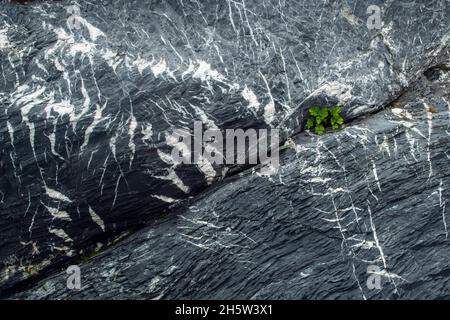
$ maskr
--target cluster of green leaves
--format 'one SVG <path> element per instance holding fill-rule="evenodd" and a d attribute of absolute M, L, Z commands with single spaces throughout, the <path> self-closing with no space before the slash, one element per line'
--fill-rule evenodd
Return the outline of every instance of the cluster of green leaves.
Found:
<path fill-rule="evenodd" d="M 314 132 L 319 135 L 325 133 L 325 126 L 330 125 L 334 130 L 339 128 L 344 122 L 342 117 L 340 113 L 341 111 L 340 106 L 334 106 L 330 108 L 324 107 L 314 106 L 308 109 L 309 113 L 309 117 L 307 118 L 306 129 L 310 129 L 314 128 Z"/>

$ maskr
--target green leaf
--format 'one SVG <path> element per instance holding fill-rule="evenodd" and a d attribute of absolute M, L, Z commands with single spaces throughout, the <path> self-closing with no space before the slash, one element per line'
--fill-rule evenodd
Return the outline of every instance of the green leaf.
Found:
<path fill-rule="evenodd" d="M 334 106 L 330 108 L 331 118 L 331 124 L 333 128 L 334 129 L 340 128 L 338 127 L 344 123 L 342 116 L 340 114 L 341 110 L 340 106 Z"/>
<path fill-rule="evenodd" d="M 324 107 L 320 109 L 319 114 L 319 115 L 322 120 L 326 119 L 328 115 L 328 111 L 327 108 Z"/>
<path fill-rule="evenodd" d="M 341 108 L 338 106 L 334 106 L 330 108 L 330 113 L 331 111 L 332 116 L 339 116 L 341 111 Z"/>
<path fill-rule="evenodd" d="M 312 117 L 308 117 L 306 125 L 306 129 L 311 129 L 314 125 L 314 119 Z"/>
<path fill-rule="evenodd" d="M 320 111 L 320 108 L 316 106 L 312 106 L 314 107 L 309 108 L 309 111 L 310 115 L 314 116 L 318 116 Z"/>
<path fill-rule="evenodd" d="M 326 107 L 314 106 L 308 109 L 310 115 L 307 119 L 306 125 L 306 129 L 310 129 L 314 128 L 314 132 L 320 135 L 325 133 L 325 126 L 329 125 L 335 130 L 339 128 L 344 122 L 343 118 L 340 114 L 341 110 L 340 106 L 336 105 L 329 108 Z"/>
<path fill-rule="evenodd" d="M 323 125 L 319 124 L 315 127 L 315 133 L 320 135 L 324 133 L 325 131 L 325 129 Z"/>
<path fill-rule="evenodd" d="M 316 119 L 316 124 L 319 125 L 321 124 L 321 119 L 322 118 L 318 117 Z"/>

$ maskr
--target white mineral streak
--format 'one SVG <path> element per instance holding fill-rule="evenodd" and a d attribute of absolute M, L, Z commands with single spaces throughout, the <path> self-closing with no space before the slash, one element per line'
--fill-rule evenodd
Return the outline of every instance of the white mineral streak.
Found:
<path fill-rule="evenodd" d="M 60 192 L 45 186 L 46 193 L 48 196 L 49 197 L 55 200 L 71 203 L 72 201 L 66 196 Z"/>
<path fill-rule="evenodd" d="M 254 92 L 245 85 L 245 86 L 242 92 L 242 95 L 245 100 L 249 102 L 248 108 L 253 109 L 258 109 L 260 106 L 260 104 L 257 97 Z"/>
<path fill-rule="evenodd" d="M 5 49 L 7 49 L 11 47 L 11 45 L 9 41 L 6 32 L 7 34 L 7 29 L 0 29 L 0 50 Z"/>
<path fill-rule="evenodd" d="M 66 242 L 73 242 L 73 240 L 69 237 L 65 231 L 61 229 L 49 228 L 49 232 L 62 239 Z"/>
<path fill-rule="evenodd" d="M 49 212 L 52 216 L 54 220 L 55 219 L 67 221 L 72 221 L 72 220 L 68 212 L 61 210 L 60 210 L 56 208 L 50 207 L 44 205 L 44 206 Z"/>
<path fill-rule="evenodd" d="M 162 195 L 152 195 L 152 197 L 156 198 L 162 201 L 169 203 L 173 203 L 178 201 L 178 200 L 173 198 Z"/>
<path fill-rule="evenodd" d="M 275 116 L 275 103 L 270 89 L 269 84 L 265 76 L 259 71 L 260 74 L 266 86 L 268 97 L 269 95 L 269 101 L 264 108 L 264 116 L 263 114 L 266 123 L 270 125 L 273 121 Z"/>
<path fill-rule="evenodd" d="M 97 224 L 103 231 L 104 233 L 105 231 L 105 225 L 104 221 L 100 218 L 94 210 L 89 206 L 89 213 L 93 222 Z"/>

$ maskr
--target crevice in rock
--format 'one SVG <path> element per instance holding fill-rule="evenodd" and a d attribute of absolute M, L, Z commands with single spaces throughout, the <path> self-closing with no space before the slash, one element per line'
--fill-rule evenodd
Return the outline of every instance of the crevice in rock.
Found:
<path fill-rule="evenodd" d="M 258 170 L 261 165 L 248 165 L 246 166 L 237 166 L 223 179 L 217 182 L 190 198 L 180 202 L 159 215 L 152 217 L 152 219 L 127 229 L 106 233 L 92 239 L 85 245 L 82 243 L 78 246 L 86 252 L 82 255 L 77 255 L 70 259 L 56 262 L 45 268 L 37 274 L 16 283 L 12 287 L 4 288 L 0 294 L 0 298 L 6 298 L 20 292 L 31 288 L 44 279 L 59 271 L 63 270 L 72 264 L 82 265 L 88 261 L 83 261 L 83 256 L 89 256 L 88 260 L 94 255 L 99 255 L 106 250 L 119 243 L 135 233 L 147 227 L 151 227 L 157 225 L 159 221 L 163 221 L 170 218 L 173 214 L 178 212 L 180 208 L 186 207 L 196 202 L 197 199 L 217 188 L 244 175 L 250 174 L 254 170 Z M 428 84 L 437 80 L 444 74 L 448 75 L 450 68 L 450 64 L 440 63 L 429 68 L 421 75 L 406 89 L 399 93 L 397 97 L 391 101 L 387 103 L 380 109 L 372 113 L 362 115 L 345 123 L 346 126 L 381 112 L 388 107 L 400 108 L 424 94 L 423 90 L 427 88 Z M 287 141 L 303 134 L 311 137 L 315 136 L 302 131 L 288 137 L 281 143 L 280 152 L 280 157 L 282 157 Z M 95 245 L 99 242 L 105 245 L 98 251 L 95 250 Z M 311 229 L 322 234 L 323 231 Z M 325 134 L 333 134 L 331 131 Z"/>

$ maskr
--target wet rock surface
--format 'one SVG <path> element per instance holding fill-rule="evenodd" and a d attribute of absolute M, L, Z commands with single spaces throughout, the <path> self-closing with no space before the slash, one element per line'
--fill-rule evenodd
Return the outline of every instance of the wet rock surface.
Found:
<path fill-rule="evenodd" d="M 369 117 L 357 120 L 338 132 L 318 137 L 301 134 L 288 141 L 281 160 L 280 174 L 269 178 L 250 171 L 223 181 L 169 217 L 132 235 L 81 266 L 82 290 L 74 291 L 66 289 L 67 274 L 63 271 L 12 297 L 15 298 L 209 298 L 304 298 L 308 299 L 417 298 L 429 299 L 450 298 L 450 280 L 447 199 L 450 180 L 446 169 L 450 160 L 449 149 L 449 73 L 443 71 L 439 80 L 432 82 L 423 77 L 412 91 L 407 91 L 394 106 Z M 366 284 L 368 266 L 377 266 L 382 277 L 381 290 L 369 290 Z"/>
<path fill-rule="evenodd" d="M 179 1 L 78 3 L 79 15 L 69 2 L 37 2 L 27 5 L 3 3 L 0 18 L 0 105 L 1 172 L 0 185 L 0 287 L 4 298 L 449 298 L 450 258 L 447 219 L 449 140 L 449 1 L 381 2 L 383 28 L 371 30 L 366 27 L 367 7 L 375 3 L 323 2 L 199 2 Z M 256 167 L 228 177 L 222 167 L 209 164 L 182 166 L 172 162 L 170 132 L 175 128 L 192 128 L 193 120 L 201 120 L 208 128 L 279 128 L 282 132 L 281 168 L 277 174 L 262 176 Z M 303 132 L 305 110 L 315 104 L 341 104 L 347 126 L 319 137 Z M 87 249 L 113 239 L 115 233 L 152 221 L 157 220 L 86 261 L 82 256 Z M 79 292 L 66 289 L 65 265 L 80 261 L 83 287 Z M 368 268 L 377 267 L 383 288 L 370 291 L 366 284 Z"/>

